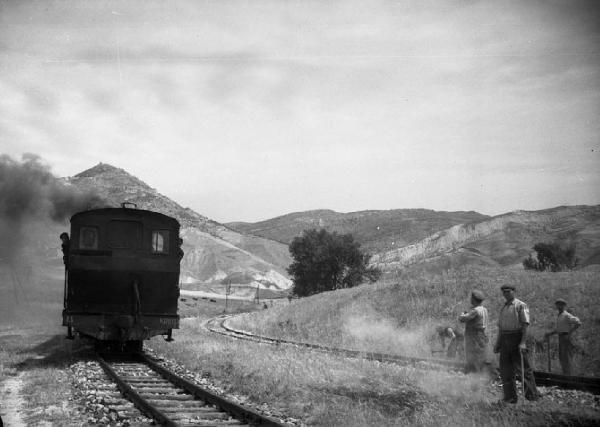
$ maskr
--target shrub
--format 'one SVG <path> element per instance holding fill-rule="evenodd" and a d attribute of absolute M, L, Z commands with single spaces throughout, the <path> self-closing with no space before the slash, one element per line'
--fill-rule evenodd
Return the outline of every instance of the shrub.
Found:
<path fill-rule="evenodd" d="M 536 252 L 536 257 L 534 258 L 531 254 L 522 262 L 525 269 L 541 271 L 550 271 L 555 272 L 575 269 L 579 260 L 575 255 L 575 247 L 571 245 L 564 247 L 557 243 L 537 243 L 533 248 Z"/>
<path fill-rule="evenodd" d="M 359 284 L 365 279 L 374 282 L 379 278 L 381 273 L 379 269 L 368 266 L 370 255 L 363 253 L 360 249 L 360 244 L 356 242 L 351 234 L 340 235 L 334 232 L 330 233 L 323 229 L 318 231 L 314 230 L 305 230 L 301 236 L 294 238 L 289 249 L 294 260 L 288 269 L 288 273 L 293 277 L 293 293 L 299 296 L 306 296 L 326 291 L 353 287 Z"/>

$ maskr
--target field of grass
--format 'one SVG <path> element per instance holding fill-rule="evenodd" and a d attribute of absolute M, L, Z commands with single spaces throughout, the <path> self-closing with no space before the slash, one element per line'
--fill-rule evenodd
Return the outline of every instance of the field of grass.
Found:
<path fill-rule="evenodd" d="M 346 358 L 284 345 L 276 346 L 236 340 L 209 332 L 202 327 L 203 318 L 189 318 L 183 320 L 173 343 L 166 343 L 160 338 L 153 338 L 148 345 L 158 353 L 181 364 L 190 371 L 194 372 L 242 400 L 257 406 L 267 404 L 274 414 L 283 414 L 303 425 L 320 426 L 443 426 L 469 425 L 516 426 L 551 425 L 561 418 L 575 424 L 587 416 L 596 422 L 600 421 L 599 405 L 589 396 L 582 400 L 561 402 L 548 400 L 533 402 L 524 401 L 515 406 L 506 406 L 495 404 L 500 397 L 500 389 L 485 377 L 432 371 Z M 596 408 L 589 408 L 592 402 Z"/>
<path fill-rule="evenodd" d="M 528 303 L 532 320 L 530 331 L 533 338 L 543 341 L 543 334 L 552 328 L 556 313 L 553 302 L 559 297 L 569 301 L 569 310 L 580 318 L 583 324 L 576 334 L 576 341 L 584 353 L 575 356 L 576 374 L 600 376 L 600 313 L 598 306 L 600 299 L 600 272 L 537 273 L 520 270 L 465 267 L 440 274 L 412 273 L 399 274 L 394 278 L 371 285 L 364 285 L 356 288 L 326 293 L 293 301 L 289 306 L 281 305 L 272 309 L 245 315 L 230 322 L 232 326 L 269 336 L 357 349 L 428 357 L 435 348 L 435 326 L 443 324 L 459 326 L 456 317 L 469 307 L 470 289 L 479 288 L 488 296 L 484 303 L 490 314 L 491 341 L 495 340 L 497 316 L 504 301 L 500 289 L 501 284 L 514 284 L 517 288 L 517 297 Z M 554 372 L 559 371 L 556 336 L 550 346 Z M 546 369 L 546 352 L 535 353 L 536 369 Z"/>
<path fill-rule="evenodd" d="M 482 377 L 429 371 L 340 357 L 284 345 L 275 346 L 235 340 L 211 333 L 202 327 L 203 320 L 224 313 L 224 300 L 183 298 L 180 302 L 181 329 L 174 331 L 175 342 L 167 343 L 160 337 L 153 338 L 147 345 L 227 391 L 256 406 L 266 404 L 277 414 L 299 420 L 298 424 L 321 426 L 495 425 L 502 426 L 549 425 L 559 423 L 600 422 L 600 400 L 587 394 L 558 400 L 546 396 L 536 403 L 524 402 L 510 407 L 495 405 L 501 394 L 499 387 Z M 555 314 L 552 303 L 556 297 L 565 298 L 583 322 L 578 339 L 588 356 L 577 358 L 578 369 L 587 373 L 599 371 L 597 338 L 600 326 L 598 272 L 547 273 L 469 268 L 437 275 L 406 273 L 380 283 L 291 301 L 282 300 L 266 306 L 243 301 L 228 301 L 228 313 L 247 313 L 236 319 L 236 327 L 267 335 L 337 346 L 424 356 L 430 356 L 430 339 L 437 324 L 455 322 L 456 315 L 467 308 L 469 291 L 476 286 L 489 296 L 485 303 L 490 310 L 492 325 L 503 301 L 499 288 L 502 283 L 512 283 L 518 286 L 517 296 L 530 304 L 533 334 L 539 337 L 550 327 Z M 17 377 L 22 381 L 25 421 L 33 425 L 44 422 L 59 425 L 81 425 L 85 423 L 70 396 L 69 364 L 80 356 L 77 344 L 64 339 L 64 330 L 60 326 L 60 301 L 45 304 L 21 301 L 29 313 L 34 306 L 38 318 L 27 317 L 31 322 L 2 323 L 0 330 L 0 382 Z M 538 363 L 545 368 L 545 355 L 540 355 Z"/>

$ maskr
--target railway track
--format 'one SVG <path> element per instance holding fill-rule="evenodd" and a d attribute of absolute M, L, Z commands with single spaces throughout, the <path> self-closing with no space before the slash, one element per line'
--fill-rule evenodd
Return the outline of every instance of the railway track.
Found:
<path fill-rule="evenodd" d="M 213 332 L 236 338 L 271 344 L 286 344 L 315 349 L 354 358 L 360 358 L 404 365 L 411 365 L 428 369 L 443 369 L 457 371 L 464 371 L 464 364 L 448 360 L 432 358 L 422 358 L 371 352 L 364 352 L 353 350 L 343 349 L 315 344 L 298 342 L 255 335 L 247 332 L 238 330 L 227 325 L 227 320 L 233 315 L 226 315 L 209 319 L 205 324 L 206 328 Z M 540 371 L 533 371 L 537 385 L 584 391 L 600 395 L 600 378 L 594 377 L 568 376 Z"/>
<path fill-rule="evenodd" d="M 97 354 L 98 361 L 106 373 L 117 385 L 120 392 L 145 414 L 156 421 L 159 425 L 170 426 L 241 426 L 245 425 L 264 426 L 284 426 L 280 422 L 246 407 L 236 404 L 177 375 L 149 358 L 144 354 L 124 355 L 103 355 Z"/>
<path fill-rule="evenodd" d="M 239 339 L 251 340 L 257 342 L 277 345 L 282 344 L 294 345 L 299 347 L 303 347 L 353 358 L 358 358 L 382 362 L 394 363 L 401 365 L 409 365 L 426 367 L 430 369 L 439 369 L 459 371 L 464 370 L 464 365 L 458 362 L 443 359 L 429 358 L 422 358 L 373 352 L 369 352 L 331 347 L 318 344 L 298 342 L 294 341 L 260 336 L 238 330 L 227 325 L 226 322 L 232 315 L 225 315 L 210 319 L 205 324 L 206 328 L 213 332 Z"/>

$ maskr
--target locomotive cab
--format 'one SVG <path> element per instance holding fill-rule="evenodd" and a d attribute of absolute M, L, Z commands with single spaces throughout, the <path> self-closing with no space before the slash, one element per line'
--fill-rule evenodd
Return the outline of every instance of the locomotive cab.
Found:
<path fill-rule="evenodd" d="M 178 328 L 177 302 L 179 295 L 179 283 L 180 261 L 182 255 L 178 220 L 159 213 L 122 207 L 98 209 L 77 213 L 71 219 L 71 237 L 62 235 L 66 274 L 63 325 L 68 327 L 70 337 L 72 330 L 101 342 L 118 342 L 122 347 L 126 344 L 140 349 L 142 341 L 156 335 L 167 335 L 170 339 L 173 329 Z"/>

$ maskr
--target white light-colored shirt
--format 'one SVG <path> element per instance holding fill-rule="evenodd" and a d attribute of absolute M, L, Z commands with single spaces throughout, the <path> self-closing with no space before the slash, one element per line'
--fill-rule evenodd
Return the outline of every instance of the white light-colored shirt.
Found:
<path fill-rule="evenodd" d="M 500 332 L 509 332 L 520 331 L 523 325 L 530 323 L 529 311 L 526 304 L 516 298 L 511 301 L 505 303 L 501 310 L 498 320 L 498 325 Z"/>
<path fill-rule="evenodd" d="M 575 325 L 580 326 L 581 324 L 580 320 L 575 316 L 569 313 L 566 310 L 558 314 L 556 321 L 556 325 L 555 329 L 557 333 L 566 333 L 570 332 Z"/>
<path fill-rule="evenodd" d="M 465 314 L 461 314 L 459 317 L 459 321 L 466 323 L 466 328 L 471 329 L 486 329 L 488 325 L 488 312 L 486 308 L 480 305 L 478 306 L 472 307 L 470 311 Z"/>

